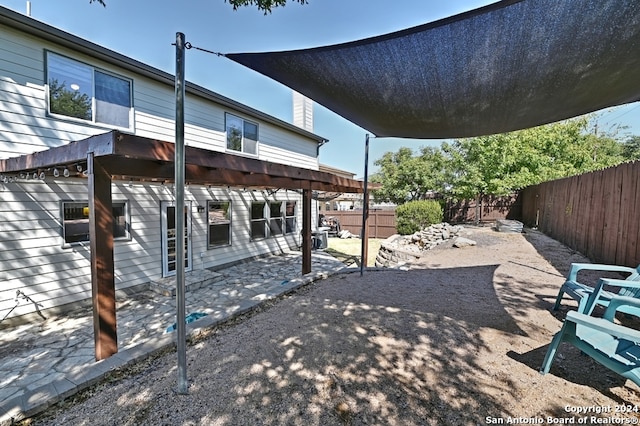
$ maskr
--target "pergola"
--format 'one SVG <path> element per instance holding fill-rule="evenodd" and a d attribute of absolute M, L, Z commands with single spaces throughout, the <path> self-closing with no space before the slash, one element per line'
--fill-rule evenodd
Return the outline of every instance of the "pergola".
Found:
<path fill-rule="evenodd" d="M 61 146 L 23 156 L 0 160 L 0 173 L 11 178 L 34 174 L 38 175 L 54 168 L 71 170 L 73 175 L 87 177 L 88 189 L 93 317 L 97 359 L 104 359 L 117 352 L 112 201 L 112 184 L 113 180 L 170 183 L 174 181 L 175 144 L 113 131 Z M 298 190 L 302 192 L 302 274 L 311 273 L 311 207 L 312 191 L 364 193 L 363 182 L 334 175 L 329 173 L 265 161 L 192 147 L 185 147 L 185 177 L 188 184 L 206 185 L 239 186 L 250 188 L 274 188 Z"/>

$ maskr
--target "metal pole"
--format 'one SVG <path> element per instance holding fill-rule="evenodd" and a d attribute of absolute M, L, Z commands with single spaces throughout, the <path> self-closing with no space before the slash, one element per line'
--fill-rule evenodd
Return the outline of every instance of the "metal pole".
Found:
<path fill-rule="evenodd" d="M 363 208 L 362 230 L 361 233 L 361 255 L 360 276 L 363 276 L 366 258 L 365 253 L 367 247 L 365 246 L 368 242 L 366 237 L 368 233 L 366 231 L 368 211 L 368 165 L 369 143 L 369 134 L 366 134 L 365 148 L 364 181 Z"/>
<path fill-rule="evenodd" d="M 177 308 L 176 329 L 178 364 L 178 386 L 177 393 L 182 394 L 188 394 L 186 363 L 186 336 L 185 313 L 185 214 L 184 206 L 185 178 L 184 129 L 185 67 L 185 34 L 177 32 L 176 37 L 176 67 L 175 84 L 176 106 L 175 135 L 175 183 L 174 187 L 175 195 L 176 261 L 176 304 Z"/>

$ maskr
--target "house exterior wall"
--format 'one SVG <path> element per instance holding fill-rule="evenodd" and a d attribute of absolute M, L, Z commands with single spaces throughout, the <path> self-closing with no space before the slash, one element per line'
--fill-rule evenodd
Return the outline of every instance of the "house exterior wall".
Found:
<path fill-rule="evenodd" d="M 107 63 L 39 39 L 27 36 L 11 28 L 0 27 L 0 82 L 0 122 L 3 128 L 0 134 L 0 158 L 6 158 L 35 152 L 110 131 L 111 127 L 53 117 L 47 114 L 45 75 L 45 52 L 49 51 L 133 80 L 134 135 L 173 142 L 175 137 L 175 94 L 173 86 L 161 83 L 119 68 Z M 185 145 L 225 152 L 226 145 L 225 112 L 258 123 L 259 129 L 258 159 L 318 170 L 317 141 L 270 123 L 262 122 L 244 113 L 220 106 L 206 99 L 196 97 L 188 93 L 185 102 Z"/>
<path fill-rule="evenodd" d="M 55 177 L 48 175 L 44 181 L 32 179 L 0 184 L 0 320 L 9 322 L 42 310 L 64 310 L 91 297 L 90 251 L 88 243 L 65 244 L 63 236 L 62 201 L 86 202 L 88 197 L 87 179 Z M 46 52 L 50 51 L 132 80 L 134 118 L 132 132 L 139 136 L 173 142 L 174 138 L 174 87 L 167 83 L 113 64 L 108 60 L 98 59 L 31 34 L 0 23 L 0 158 L 8 158 L 44 150 L 110 131 L 110 127 L 50 116 L 47 112 Z M 192 269 L 211 268 L 293 248 L 301 245 L 302 203 L 299 192 L 279 190 L 276 194 L 233 187 L 221 188 L 190 186 L 186 192 L 187 205 L 191 205 Z M 258 159 L 317 170 L 319 137 L 296 130 L 247 107 L 233 108 L 234 101 L 220 104 L 205 89 L 192 87 L 185 98 L 185 145 L 226 153 L 225 113 L 230 113 L 259 125 Z M 126 201 L 129 212 L 130 238 L 114 242 L 116 290 L 134 290 L 162 276 L 161 202 L 174 198 L 170 188 L 161 184 L 114 182 L 112 188 L 114 202 Z M 297 227 L 294 233 L 255 240 L 251 238 L 250 218 L 252 201 L 295 201 Z M 231 201 L 231 244 L 223 247 L 208 248 L 206 201 Z M 39 306 L 22 298 L 20 294 L 26 295 Z"/>
<path fill-rule="evenodd" d="M 0 185 L 0 235 L 0 319 L 13 309 L 8 318 L 35 312 L 34 304 L 15 298 L 18 290 L 31 297 L 44 310 L 91 298 L 90 250 L 89 243 L 65 244 L 62 235 L 61 201 L 87 201 L 87 185 L 84 179 L 47 177 L 45 181 L 35 180 Z M 299 193 L 281 190 L 271 195 L 264 191 L 190 186 L 185 195 L 185 200 L 191 207 L 192 269 L 214 268 L 252 257 L 281 252 L 299 246 L 302 211 Z M 162 255 L 161 202 L 173 200 L 172 188 L 160 184 L 118 183 L 112 186 L 113 202 L 126 202 L 130 215 L 130 238 L 114 241 L 115 280 L 117 290 L 134 289 L 162 276 Z M 295 233 L 256 240 L 251 239 L 250 226 L 250 209 L 251 201 L 296 201 L 296 229 Z M 199 211 L 198 206 L 206 207 L 208 201 L 231 201 L 231 245 L 222 247 L 208 248 L 207 211 Z"/>

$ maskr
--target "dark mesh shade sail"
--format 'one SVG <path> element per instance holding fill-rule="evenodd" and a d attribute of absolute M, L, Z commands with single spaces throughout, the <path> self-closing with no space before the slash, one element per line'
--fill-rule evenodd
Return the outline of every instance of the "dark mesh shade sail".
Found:
<path fill-rule="evenodd" d="M 453 17 L 387 35 L 338 45 L 284 52 L 228 54 L 228 58 L 268 76 L 301 93 L 376 135 L 415 138 L 458 138 L 505 132 L 553 122 L 640 99 L 640 0 L 509 0 L 500 2 Z"/>

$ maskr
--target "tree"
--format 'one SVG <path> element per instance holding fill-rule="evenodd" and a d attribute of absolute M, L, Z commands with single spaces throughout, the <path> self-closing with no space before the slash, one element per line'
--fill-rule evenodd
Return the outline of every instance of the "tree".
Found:
<path fill-rule="evenodd" d="M 457 140 L 450 144 L 444 143 L 442 149 L 449 158 L 456 178 L 453 187 L 453 195 L 462 198 L 472 198 L 483 194 L 504 195 L 527 186 L 546 181 L 587 172 L 618 164 L 626 159 L 623 155 L 622 144 L 609 135 L 605 134 L 598 135 L 587 131 L 589 120 L 583 117 L 524 130 L 500 134 Z"/>
<path fill-rule="evenodd" d="M 264 11 L 265 15 L 271 13 L 271 9 L 277 7 L 284 7 L 288 0 L 225 0 L 225 4 L 228 1 L 228 3 L 233 6 L 233 10 L 237 10 L 239 7 L 250 6 L 256 5 L 259 11 Z M 292 2 L 296 2 L 302 5 L 307 4 L 307 0 L 291 0 Z"/>
<path fill-rule="evenodd" d="M 250 6 L 256 5 L 259 11 L 264 11 L 265 15 L 272 12 L 272 8 L 279 7 L 283 7 L 287 4 L 287 0 L 225 0 L 225 3 L 229 3 L 233 8 L 233 10 L 237 10 L 239 7 Z M 89 3 L 96 3 L 100 4 L 104 7 L 106 7 L 106 4 L 104 0 L 89 0 Z M 294 3 L 307 4 L 307 0 L 290 0 Z"/>
<path fill-rule="evenodd" d="M 438 191 L 442 188 L 445 177 L 444 169 L 445 161 L 441 151 L 437 148 L 429 147 L 422 147 L 419 155 L 415 156 L 411 148 L 401 147 L 397 153 L 386 152 L 381 159 L 375 161 L 376 165 L 380 166 L 380 171 L 372 176 L 372 182 L 381 183 L 383 188 L 371 192 L 376 200 L 401 204 L 408 201 L 424 199 L 429 191 Z"/>
<path fill-rule="evenodd" d="M 86 94 L 82 94 L 76 91 L 67 89 L 63 83 L 59 83 L 57 79 L 49 79 L 49 93 L 50 111 L 57 114 L 89 120 L 92 118 L 92 99 Z"/>
<path fill-rule="evenodd" d="M 640 136 L 631 136 L 623 143 L 623 156 L 628 160 L 633 160 L 640 159 Z"/>
<path fill-rule="evenodd" d="M 443 143 L 441 148 L 422 148 L 420 154 L 416 155 L 408 148 L 402 148 L 396 153 L 387 152 L 375 164 L 381 168 L 370 180 L 381 184 L 382 188 L 372 192 L 376 199 L 401 204 L 411 200 L 423 199 L 430 190 L 461 199 L 469 199 L 484 195 L 506 195 L 524 187 L 546 181 L 587 172 L 615 165 L 629 159 L 640 158 L 640 137 L 629 139 L 625 144 L 621 143 L 612 135 L 589 130 L 589 117 L 583 117 L 528 129 L 500 134 L 463 139 Z"/>

